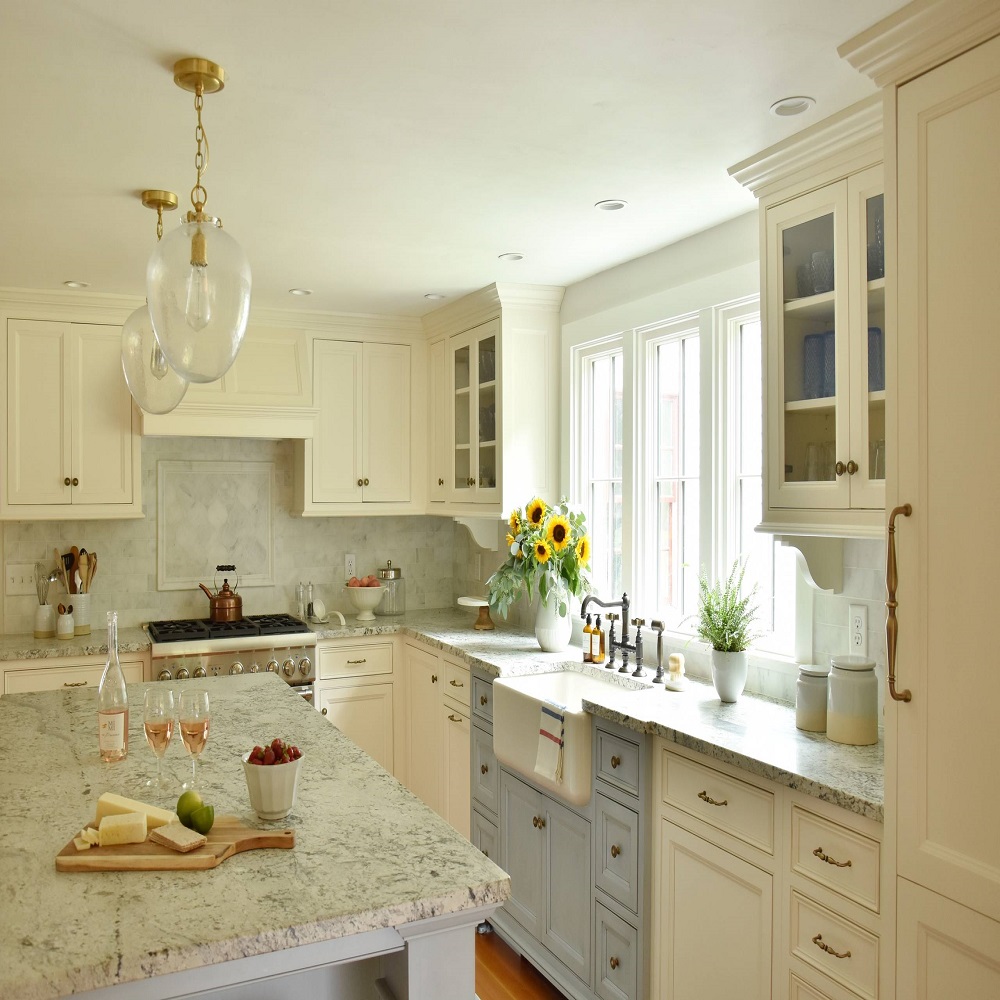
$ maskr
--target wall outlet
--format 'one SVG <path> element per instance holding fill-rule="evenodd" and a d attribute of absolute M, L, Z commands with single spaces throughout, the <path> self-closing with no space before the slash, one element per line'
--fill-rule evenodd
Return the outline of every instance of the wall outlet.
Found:
<path fill-rule="evenodd" d="M 9 596 L 35 595 L 35 591 L 34 564 L 7 564 L 5 576 L 5 593 Z"/>
<path fill-rule="evenodd" d="M 345 580 L 349 580 L 357 575 L 356 566 L 356 558 L 355 554 L 345 554 Z"/>
<path fill-rule="evenodd" d="M 867 656 L 868 650 L 867 632 L 868 626 L 868 607 L 863 605 L 849 605 L 849 630 L 850 652 L 853 655 Z"/>

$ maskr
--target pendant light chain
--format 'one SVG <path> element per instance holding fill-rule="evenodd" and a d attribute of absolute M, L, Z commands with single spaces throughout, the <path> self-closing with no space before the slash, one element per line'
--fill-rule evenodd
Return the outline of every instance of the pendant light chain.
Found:
<path fill-rule="evenodd" d="M 156 205 L 157 211 L 157 227 L 156 225 L 157 242 L 161 241 L 163 234 L 163 204 L 161 202 Z"/>
<path fill-rule="evenodd" d="M 195 135 L 197 146 L 195 160 L 197 182 L 191 192 L 191 197 L 196 213 L 201 214 L 207 199 L 207 192 L 202 183 L 202 178 L 208 168 L 209 160 L 209 145 L 207 135 L 202 122 L 203 94 L 203 86 L 199 84 L 195 93 L 194 104 L 197 116 Z"/>

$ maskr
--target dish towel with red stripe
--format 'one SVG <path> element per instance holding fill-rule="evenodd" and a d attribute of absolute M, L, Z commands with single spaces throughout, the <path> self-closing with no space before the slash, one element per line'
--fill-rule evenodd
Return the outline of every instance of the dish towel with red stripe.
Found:
<path fill-rule="evenodd" d="M 535 765 L 535 773 L 557 782 L 562 782 L 563 776 L 564 737 L 565 706 L 554 703 L 542 704 L 540 720 L 538 749 Z"/>

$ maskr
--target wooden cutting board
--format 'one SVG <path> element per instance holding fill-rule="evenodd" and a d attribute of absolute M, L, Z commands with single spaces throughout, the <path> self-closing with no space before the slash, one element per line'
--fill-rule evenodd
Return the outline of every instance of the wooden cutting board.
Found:
<path fill-rule="evenodd" d="M 233 855 L 244 851 L 263 848 L 293 848 L 295 843 L 295 829 L 273 830 L 260 830 L 243 826 L 235 816 L 218 816 L 204 846 L 184 854 L 148 840 L 142 843 L 90 848 L 84 851 L 77 851 L 72 839 L 57 855 L 55 861 L 57 872 L 202 870 L 214 868 Z"/>

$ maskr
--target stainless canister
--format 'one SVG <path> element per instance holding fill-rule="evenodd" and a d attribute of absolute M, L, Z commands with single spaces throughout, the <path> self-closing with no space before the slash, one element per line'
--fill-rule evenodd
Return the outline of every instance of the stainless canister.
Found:
<path fill-rule="evenodd" d="M 878 742 L 878 682 L 875 675 L 875 663 L 865 657 L 844 655 L 831 657 L 832 668 L 829 681 L 827 721 L 827 737 L 832 741 L 853 745 L 870 745 Z"/>
<path fill-rule="evenodd" d="M 375 615 L 400 615 L 405 613 L 405 582 L 400 568 L 392 566 L 391 560 L 387 560 L 386 566 L 378 569 L 377 574 L 380 584 L 385 588 L 381 601 L 375 609 Z"/>

